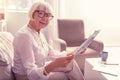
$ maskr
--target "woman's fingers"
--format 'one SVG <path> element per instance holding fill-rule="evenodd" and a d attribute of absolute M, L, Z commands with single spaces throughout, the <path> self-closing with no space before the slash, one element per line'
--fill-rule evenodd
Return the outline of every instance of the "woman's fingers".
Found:
<path fill-rule="evenodd" d="M 83 54 L 86 50 L 85 48 L 82 52 L 81 50 L 81 54 Z"/>
<path fill-rule="evenodd" d="M 67 55 L 66 59 L 69 60 L 73 59 L 73 56 L 75 55 L 70 54 L 68 55 Z"/>
<path fill-rule="evenodd" d="M 57 65 L 59 67 L 65 67 L 70 63 L 73 58 L 73 55 L 69 55 L 69 56 L 57 58 L 55 61 L 55 65 Z"/>

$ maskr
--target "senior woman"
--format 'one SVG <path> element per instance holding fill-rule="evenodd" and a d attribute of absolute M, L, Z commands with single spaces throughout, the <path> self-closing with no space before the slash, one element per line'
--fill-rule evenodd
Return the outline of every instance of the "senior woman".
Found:
<path fill-rule="evenodd" d="M 57 52 L 53 49 L 50 47 L 41 31 L 41 29 L 45 28 L 49 23 L 53 17 L 52 9 L 50 5 L 48 3 L 42 2 L 35 2 L 31 7 L 28 14 L 29 16 L 29 22 L 19 30 L 18 31 L 15 36 L 14 39 L 13 43 L 14 47 L 14 62 L 13 67 L 12 69 L 15 75 L 16 80 L 84 80 L 84 78 L 78 66 L 73 58 L 75 56 L 71 55 L 67 55 L 67 53 L 65 52 Z"/>

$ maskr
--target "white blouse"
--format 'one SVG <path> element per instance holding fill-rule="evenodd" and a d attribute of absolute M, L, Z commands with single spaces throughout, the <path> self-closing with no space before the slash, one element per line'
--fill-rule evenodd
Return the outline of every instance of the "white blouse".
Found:
<path fill-rule="evenodd" d="M 62 56 L 67 54 L 63 53 L 59 53 L 55 51 L 50 47 L 52 46 L 49 46 L 45 38 L 44 39 L 44 35 L 41 32 L 39 33 L 25 25 L 24 27 L 19 30 L 16 34 L 13 42 L 14 48 L 14 64 L 13 69 L 14 73 L 21 75 L 25 75 L 27 76 L 29 80 L 46 80 L 50 77 L 45 75 L 44 76 L 43 72 L 45 64 L 45 62 L 48 62 L 46 61 L 62 55 Z"/>

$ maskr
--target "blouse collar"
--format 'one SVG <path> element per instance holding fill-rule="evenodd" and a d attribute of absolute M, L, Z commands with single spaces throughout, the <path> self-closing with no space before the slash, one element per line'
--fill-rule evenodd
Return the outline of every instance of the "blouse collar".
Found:
<path fill-rule="evenodd" d="M 32 32 L 37 35 L 40 35 L 41 33 L 41 31 L 38 32 L 34 29 L 29 26 L 31 25 L 27 25 L 28 29 Z"/>

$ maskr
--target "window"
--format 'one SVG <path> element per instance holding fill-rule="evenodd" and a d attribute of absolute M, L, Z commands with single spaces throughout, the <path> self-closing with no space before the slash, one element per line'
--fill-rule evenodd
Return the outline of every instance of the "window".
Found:
<path fill-rule="evenodd" d="M 28 8 L 34 0 L 8 0 L 5 2 L 6 6 L 5 4 L 6 9 L 10 9 L 19 10 L 24 10 Z"/>

